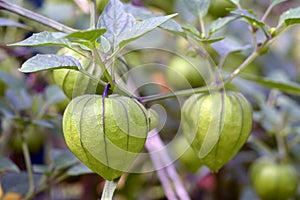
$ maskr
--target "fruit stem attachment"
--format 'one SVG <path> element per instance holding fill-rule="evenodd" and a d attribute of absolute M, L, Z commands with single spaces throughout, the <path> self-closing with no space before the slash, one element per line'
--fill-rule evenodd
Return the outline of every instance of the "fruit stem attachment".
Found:
<path fill-rule="evenodd" d="M 110 83 L 107 83 L 104 89 L 102 96 L 103 98 L 107 98 L 108 96 L 108 92 L 110 87 Z"/>
<path fill-rule="evenodd" d="M 114 181 L 110 181 L 106 180 L 105 183 L 102 195 L 101 200 L 112 200 L 113 196 L 113 194 L 117 186 L 117 181 L 113 180 Z"/>

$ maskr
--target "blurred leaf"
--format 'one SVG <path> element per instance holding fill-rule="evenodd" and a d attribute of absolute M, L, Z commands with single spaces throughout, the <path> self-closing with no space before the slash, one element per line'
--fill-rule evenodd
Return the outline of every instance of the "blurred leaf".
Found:
<path fill-rule="evenodd" d="M 37 54 L 37 55 L 29 59 L 24 63 L 23 63 L 21 68 L 18 70 L 24 73 L 36 72 L 46 70 L 50 70 L 64 68 L 77 70 L 82 68 L 80 62 L 76 59 L 70 56 L 63 56 L 52 54 L 40 55 L 42 54 Z"/>
<path fill-rule="evenodd" d="M 277 89 L 283 92 L 295 95 L 300 95 L 300 84 L 293 82 L 281 82 L 267 78 L 263 77 L 260 77 L 253 75 L 242 73 L 241 72 L 241 77 L 248 80 L 253 81 L 263 86 L 270 88 Z"/>
<path fill-rule="evenodd" d="M 61 154 L 57 156 L 53 161 L 53 163 L 56 169 L 59 170 L 60 170 L 70 167 L 78 162 L 78 160 L 71 152 L 67 151 L 66 152 L 60 153 Z"/>
<path fill-rule="evenodd" d="M 300 106 L 298 102 L 292 99 L 286 95 L 279 95 L 276 101 L 276 105 L 280 107 L 280 111 L 284 111 L 289 117 L 293 122 L 299 122 L 300 118 Z"/>
<path fill-rule="evenodd" d="M 10 44 L 10 46 L 57 46 L 70 47 L 71 45 L 71 44 L 67 39 L 63 38 L 66 34 L 61 32 L 53 32 L 43 31 L 45 32 L 36 33 L 24 40 L 16 43 Z"/>
<path fill-rule="evenodd" d="M 174 33 L 180 35 L 184 36 L 184 31 L 180 25 L 181 24 L 178 24 L 175 20 L 171 19 L 167 21 L 159 26 L 159 27 L 163 29 Z"/>
<path fill-rule="evenodd" d="M 87 166 L 82 163 L 75 165 L 71 167 L 71 168 L 67 170 L 66 174 L 70 176 L 77 176 L 85 174 L 89 174 L 94 173 L 94 172 L 90 170 Z"/>
<path fill-rule="evenodd" d="M 46 95 L 46 103 L 49 105 L 51 105 L 59 102 L 65 99 L 66 99 L 66 98 L 65 94 L 64 94 L 59 86 L 48 86 L 46 89 L 45 93 Z"/>
<path fill-rule="evenodd" d="M 70 34 L 64 37 L 74 39 L 76 43 L 76 39 L 78 41 L 82 40 L 87 41 L 91 43 L 93 43 L 102 35 L 106 32 L 106 29 L 92 29 L 94 30 L 77 31 Z"/>
<path fill-rule="evenodd" d="M 233 14 L 246 19 L 248 21 L 252 23 L 255 23 L 262 28 L 266 25 L 259 19 L 248 11 L 246 10 L 241 10 L 237 9 L 239 10 L 235 10 L 231 12 Z"/>
<path fill-rule="evenodd" d="M 22 78 L 18 77 L 18 78 L 10 74 L 0 71 L 0 79 L 8 86 L 9 86 L 10 89 L 15 90 L 19 90 L 20 88 L 24 88 L 25 86 L 24 80 Z"/>
<path fill-rule="evenodd" d="M 37 119 L 33 119 L 31 122 L 32 124 L 37 125 L 43 127 L 49 128 L 53 128 L 53 126 L 49 121 L 45 120 Z"/>
<path fill-rule="evenodd" d="M 300 23 L 300 7 L 296 7 L 298 8 L 294 8 L 290 9 L 282 14 L 279 19 L 278 27 L 279 26 L 280 26 L 284 23 L 288 26 L 289 26 L 293 25 L 298 24 Z"/>
<path fill-rule="evenodd" d="M 173 17 L 177 15 L 178 14 L 173 14 L 171 15 L 163 16 L 150 18 L 143 21 L 135 24 L 130 28 L 120 34 L 118 40 L 121 48 L 123 47 L 130 42 L 142 36 L 156 28 L 167 21 Z"/>
<path fill-rule="evenodd" d="M 199 41 L 203 42 L 201 43 L 211 44 L 222 40 L 225 38 L 221 37 L 223 38 L 211 38 L 205 39 L 207 38 L 203 39 L 199 39 Z"/>
<path fill-rule="evenodd" d="M 118 46 L 118 42 L 117 39 L 119 35 L 125 32 L 133 26 L 135 22 L 135 18 L 124 10 L 124 5 L 118 0 L 111 0 L 107 5 L 98 20 L 97 28 L 104 28 L 107 30 L 103 36 L 109 41 L 113 50 L 116 50 Z"/>
<path fill-rule="evenodd" d="M 224 40 L 217 42 L 212 45 L 214 49 L 218 52 L 221 57 L 224 58 L 230 54 L 233 53 L 239 52 L 245 50 L 247 50 L 251 48 L 251 45 L 249 45 L 241 44 L 240 40 L 236 38 L 230 37 L 226 37 Z"/>
<path fill-rule="evenodd" d="M 210 26 L 209 33 L 210 35 L 219 30 L 228 24 L 236 19 L 236 17 L 228 16 L 229 17 L 220 18 L 212 22 Z"/>
<path fill-rule="evenodd" d="M 265 104 L 265 101 L 264 104 L 260 105 L 260 114 L 261 120 L 260 118 L 260 123 L 265 130 L 269 132 L 274 132 L 278 129 L 278 125 L 282 124 L 282 123 L 284 120 L 283 115 L 275 108 L 271 106 Z"/>
<path fill-rule="evenodd" d="M 108 40 L 103 36 L 101 36 L 98 41 L 100 45 L 99 47 L 100 51 L 101 51 L 106 54 L 107 53 L 111 50 L 111 46 Z"/>
<path fill-rule="evenodd" d="M 193 34 L 194 35 L 198 36 L 199 38 L 200 36 L 200 34 L 197 28 L 194 26 L 190 24 L 182 24 L 182 28 L 187 31 Z"/>
<path fill-rule="evenodd" d="M 20 171 L 18 167 L 9 159 L 5 157 L 1 157 L 3 158 L 0 158 L 0 173 L 7 172 L 18 172 Z"/>
<path fill-rule="evenodd" d="M 286 1 L 287 0 L 271 0 L 271 6 L 274 7 L 276 5 Z"/>
<path fill-rule="evenodd" d="M 187 8 L 195 17 L 199 17 L 201 18 L 205 17 L 208 11 L 210 4 L 210 0 L 183 0 L 184 3 Z"/>
<path fill-rule="evenodd" d="M 26 172 L 22 172 L 20 173 L 10 173 L 4 174 L 1 178 L 1 184 L 4 194 L 9 192 L 21 194 L 23 195 L 27 193 L 28 191 L 28 176 Z M 42 175 L 38 174 L 33 174 L 33 175 L 35 186 L 37 186 L 38 181 L 41 179 Z"/>
<path fill-rule="evenodd" d="M 9 106 L 4 103 L 5 102 L 0 101 L 0 112 L 2 113 L 3 117 L 7 118 L 9 119 L 14 118 L 15 115 L 13 111 Z"/>
<path fill-rule="evenodd" d="M 51 170 L 47 167 L 49 166 L 43 165 L 33 165 L 33 171 L 34 173 L 45 174 L 50 174 L 51 172 Z"/>
<path fill-rule="evenodd" d="M 12 26 L 22 28 L 27 28 L 27 26 L 25 26 L 25 25 L 14 21 L 6 18 L 1 18 L 0 16 L 0 26 Z"/>
<path fill-rule="evenodd" d="M 18 111 L 28 109 L 32 106 L 33 100 L 32 102 L 32 97 L 25 88 L 21 88 L 17 91 L 9 89 L 6 92 L 6 97 L 9 102 L 14 108 L 14 109 Z"/>
<path fill-rule="evenodd" d="M 239 6 L 240 2 L 240 0 L 228 0 L 237 6 Z"/>

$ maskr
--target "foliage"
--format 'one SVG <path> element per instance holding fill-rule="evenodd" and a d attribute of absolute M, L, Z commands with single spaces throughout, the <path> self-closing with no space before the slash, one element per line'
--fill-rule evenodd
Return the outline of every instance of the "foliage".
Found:
<path fill-rule="evenodd" d="M 6 198 L 14 194 L 18 198 L 33 199 L 39 195 L 47 197 L 47 190 L 58 188 L 63 190 L 61 183 L 79 183 L 81 188 L 96 179 L 95 184 L 74 198 L 89 199 L 100 198 L 96 191 L 96 185 L 104 180 L 92 175 L 95 171 L 111 181 L 105 181 L 102 199 L 112 199 L 113 193 L 123 199 L 200 199 L 253 199 L 257 198 L 248 174 L 250 164 L 254 163 L 257 157 L 267 157 L 273 163 L 287 164 L 297 169 L 300 163 L 299 149 L 299 97 L 300 92 L 299 75 L 298 41 L 300 17 L 300 6 L 298 1 L 272 0 L 267 5 L 261 1 L 219 0 L 175 0 L 166 2 L 160 1 L 130 1 L 126 3 L 119 0 L 101 1 L 91 0 L 79 5 L 71 1 L 46 0 L 42 7 L 35 7 L 27 1 L 20 5 L 0 0 L 0 67 L 0 127 L 2 131 L 0 142 L 0 166 L 2 195 Z M 181 117 L 191 117 L 187 111 L 181 112 L 181 106 L 191 96 L 213 95 L 221 91 L 225 94 L 227 89 L 242 93 L 253 106 L 253 128 L 247 142 L 238 144 L 239 153 L 225 156 L 230 157 L 217 173 L 211 173 L 205 165 L 215 166 L 211 159 L 203 161 L 201 156 L 189 152 L 194 143 L 190 140 L 183 141 L 181 126 L 189 125 L 193 128 L 199 116 L 192 116 L 192 120 L 183 121 L 181 125 Z M 123 166 L 122 170 L 117 172 L 117 176 L 105 170 L 97 171 L 99 166 L 112 167 L 108 164 L 98 163 L 99 146 L 104 146 L 101 156 Z M 146 126 L 147 132 L 151 128 L 147 120 L 156 120 L 148 116 L 149 107 L 159 114 L 158 125 L 146 136 L 134 138 L 131 134 Z M 139 153 L 133 164 L 127 163 L 124 155 L 106 147 L 112 147 L 111 141 L 127 150 L 138 148 L 134 153 Z M 205 156 L 217 153 L 222 131 L 218 130 L 215 138 L 205 138 L 213 143 L 211 147 L 205 149 Z M 219 125 L 225 122 L 227 130 L 239 128 L 222 117 L 225 111 L 221 109 L 217 116 Z M 230 113 L 230 117 L 251 125 L 251 119 L 241 111 L 241 116 L 234 112 Z M 76 74 L 69 83 L 66 77 L 54 81 L 52 74 L 64 69 L 64 77 Z M 96 96 L 87 89 L 78 91 L 79 87 L 93 87 L 88 84 L 84 85 L 83 79 L 97 87 Z M 116 98 L 129 99 L 132 105 L 121 102 L 109 107 L 110 100 Z M 63 114 L 68 104 L 66 116 L 71 113 L 74 120 L 61 125 Z M 80 101 L 87 96 L 97 97 L 97 105 Z M 74 136 L 65 125 L 78 132 L 80 137 L 76 142 L 72 142 Z M 173 60 L 182 60 L 181 69 L 171 67 Z M 123 111 L 116 115 L 112 112 L 104 112 L 107 107 L 110 111 L 117 107 Z M 76 102 L 78 112 L 70 112 L 71 102 Z M 191 73 L 182 74 L 188 65 L 195 67 Z M 130 136 L 124 138 L 116 129 L 120 128 Z M 99 134 L 100 138 L 94 141 L 86 136 Z M 60 48 L 70 52 L 66 54 L 57 53 Z M 136 117 L 134 131 L 128 131 Z M 68 150 L 65 141 L 80 161 Z M 52 12 L 60 8 L 66 13 Z M 184 79 L 184 87 L 177 86 Z M 209 114 L 201 117 L 209 121 Z M 89 155 L 88 159 L 82 159 L 82 155 Z M 106 129 L 105 125 L 109 124 L 109 135 Z M 124 156 L 124 161 L 114 160 Z M 129 143 L 139 139 L 143 142 Z M 105 124 L 103 118 L 111 120 Z M 195 161 L 196 165 L 186 167 Z M 299 198 L 299 192 L 294 198 Z"/>

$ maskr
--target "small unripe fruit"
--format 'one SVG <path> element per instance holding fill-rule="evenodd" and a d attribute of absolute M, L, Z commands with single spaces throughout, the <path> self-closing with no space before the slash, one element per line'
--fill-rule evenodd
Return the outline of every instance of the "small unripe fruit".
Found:
<path fill-rule="evenodd" d="M 218 171 L 226 163 L 235 156 L 235 155 L 245 143 L 249 135 L 252 128 L 252 110 L 250 105 L 243 95 L 237 92 L 215 92 L 211 94 L 196 94 L 191 96 L 184 104 L 182 110 L 182 121 L 183 131 L 189 142 L 203 164 L 209 167 L 214 172 Z"/>
<path fill-rule="evenodd" d="M 292 198 L 296 194 L 299 182 L 297 173 L 292 165 L 286 164 L 280 164 L 270 160 L 271 159 L 263 158 L 265 159 L 260 159 L 253 163 L 250 169 L 250 177 L 253 187 L 255 191 L 261 199 L 266 200 L 286 200 Z"/>
<path fill-rule="evenodd" d="M 86 165 L 93 171 L 97 173 L 107 180 L 112 180 L 121 176 L 130 166 L 137 156 L 142 151 L 148 133 L 153 126 L 152 121 L 157 122 L 153 119 L 157 116 L 153 112 L 149 112 L 137 101 L 128 97 L 118 96 L 104 97 L 97 95 L 83 95 L 73 99 L 67 107 L 63 117 L 63 131 L 66 143 L 70 150 Z"/>
<path fill-rule="evenodd" d="M 85 94 L 102 94 L 103 90 L 104 90 L 104 86 L 100 84 L 95 80 L 92 79 L 86 75 L 78 71 L 73 70 L 69 69 L 58 69 L 53 71 L 53 76 L 55 81 L 57 85 L 59 85 L 65 94 L 69 99 Z M 72 56 L 78 60 L 86 71 L 96 78 L 101 79 L 102 72 L 98 65 L 94 61 L 83 56 L 75 52 L 65 48 L 63 48 L 56 54 L 61 55 Z"/>

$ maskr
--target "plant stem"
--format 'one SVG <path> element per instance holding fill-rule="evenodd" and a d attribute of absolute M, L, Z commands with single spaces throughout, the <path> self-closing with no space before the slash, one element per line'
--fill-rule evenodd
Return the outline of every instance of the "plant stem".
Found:
<path fill-rule="evenodd" d="M 96 0 L 92 0 L 89 2 L 90 6 L 90 28 L 92 29 L 96 29 Z"/>
<path fill-rule="evenodd" d="M 168 154 L 165 150 L 165 147 L 156 129 L 153 129 L 149 134 L 145 146 L 149 152 L 151 158 L 153 163 L 156 168 L 156 170 L 158 177 L 163 185 L 166 196 L 169 200 L 178 200 L 176 199 L 184 200 L 188 200 L 190 199 L 186 190 L 178 175 L 174 166 Z M 173 182 L 174 187 L 173 189 L 172 184 Z M 157 152 L 159 149 L 159 155 Z M 157 153 L 152 153 L 155 152 Z"/>
<path fill-rule="evenodd" d="M 117 93 L 123 95 L 134 98 L 136 98 L 135 96 L 128 91 L 122 88 L 117 85 L 116 85 L 108 71 L 99 54 L 97 49 L 95 48 L 93 48 L 92 52 L 97 64 L 101 67 L 101 69 L 103 72 L 108 81 L 109 81 L 111 89 L 112 90 Z"/>
<path fill-rule="evenodd" d="M 264 22 L 271 11 L 273 7 L 272 2 L 268 7 L 263 16 L 261 19 L 262 22 Z"/>
<path fill-rule="evenodd" d="M 22 137 L 22 146 L 23 154 L 25 162 L 27 172 L 28 176 L 28 182 L 29 186 L 28 191 L 26 195 L 25 199 L 29 199 L 29 198 L 34 192 L 34 181 L 32 169 L 32 165 L 30 157 L 30 155 L 27 143 L 25 140 L 26 139 Z"/>
<path fill-rule="evenodd" d="M 77 31 L 77 30 L 62 24 L 56 21 L 26 9 L 12 3 L 8 2 L 4 0 L 0 0 L 0 9 L 4 9 L 6 10 L 14 13 L 32 20 L 44 25 L 45 25 L 54 29 L 60 31 L 67 33 L 71 33 Z"/>
<path fill-rule="evenodd" d="M 201 30 L 201 38 L 205 38 L 206 36 L 205 24 L 204 23 L 203 18 L 199 13 L 199 19 Z"/>
<path fill-rule="evenodd" d="M 106 180 L 105 183 L 102 195 L 101 200 L 112 200 L 113 198 L 113 194 L 117 186 L 117 182 L 113 181 L 110 181 Z"/>

